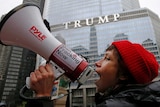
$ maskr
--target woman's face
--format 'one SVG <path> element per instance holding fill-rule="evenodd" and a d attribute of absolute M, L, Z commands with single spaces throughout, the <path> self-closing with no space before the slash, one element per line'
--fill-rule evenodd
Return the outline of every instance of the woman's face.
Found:
<path fill-rule="evenodd" d="M 109 88 L 113 86 L 117 83 L 118 77 L 117 79 L 118 65 L 118 55 L 117 57 L 115 53 L 114 55 L 114 50 L 110 50 L 106 51 L 106 52 L 103 58 L 95 63 L 96 67 L 96 71 L 100 77 L 100 79 L 95 82 L 97 83 L 95 83 L 97 87 L 98 92 L 103 92 L 107 90 Z"/>

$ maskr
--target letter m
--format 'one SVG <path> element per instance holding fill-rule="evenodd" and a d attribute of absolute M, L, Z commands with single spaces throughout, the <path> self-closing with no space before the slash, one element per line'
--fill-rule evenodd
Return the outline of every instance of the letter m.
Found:
<path fill-rule="evenodd" d="M 106 22 L 106 23 L 109 22 L 108 18 L 107 14 L 106 17 L 105 15 L 103 19 L 100 15 L 98 18 L 99 18 L 98 24 L 101 24 L 102 22 L 102 24 Z"/>

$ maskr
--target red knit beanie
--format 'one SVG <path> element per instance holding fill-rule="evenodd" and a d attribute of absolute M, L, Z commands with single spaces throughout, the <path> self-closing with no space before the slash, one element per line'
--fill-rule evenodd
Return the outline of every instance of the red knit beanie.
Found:
<path fill-rule="evenodd" d="M 126 41 L 121 41 L 113 42 L 112 45 L 114 45 L 117 49 L 121 56 L 126 66 L 130 73 L 136 81 L 138 83 L 147 83 L 153 80 L 158 74 L 159 65 L 155 58 L 155 56 L 145 49 L 139 44 L 132 43 L 128 41 L 124 40 Z"/>

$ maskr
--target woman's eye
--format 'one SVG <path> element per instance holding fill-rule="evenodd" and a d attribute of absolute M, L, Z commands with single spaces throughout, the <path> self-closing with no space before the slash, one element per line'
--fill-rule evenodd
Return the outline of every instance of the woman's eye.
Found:
<path fill-rule="evenodd" d="M 110 60 L 110 58 L 109 57 L 105 57 L 106 60 Z"/>
<path fill-rule="evenodd" d="M 111 59 L 107 57 L 107 60 L 109 60 Z"/>

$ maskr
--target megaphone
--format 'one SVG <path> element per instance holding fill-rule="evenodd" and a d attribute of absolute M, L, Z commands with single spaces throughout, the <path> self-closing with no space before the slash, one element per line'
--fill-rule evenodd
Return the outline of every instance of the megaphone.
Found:
<path fill-rule="evenodd" d="M 72 81 L 73 81 L 77 80 L 79 84 L 84 84 L 87 79 L 91 76 L 94 71 L 94 69 L 93 68 L 89 66 L 88 62 L 74 52 L 59 41 L 53 36 L 52 35 L 45 25 L 42 18 L 39 7 L 37 5 L 29 3 L 25 3 L 27 4 L 22 4 L 11 10 L 8 14 L 4 16 L 0 23 L 0 43 L 4 45 L 10 45 L 22 47 L 31 50 L 36 53 L 43 57 L 44 59 L 53 61 L 55 63 L 65 71 L 65 75 Z"/>

